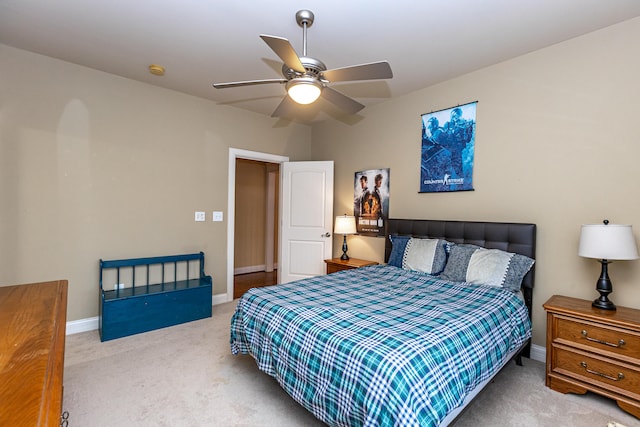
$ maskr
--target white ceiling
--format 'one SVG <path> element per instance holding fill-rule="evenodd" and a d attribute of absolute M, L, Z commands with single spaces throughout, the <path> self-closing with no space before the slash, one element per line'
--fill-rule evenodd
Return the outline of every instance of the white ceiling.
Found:
<path fill-rule="evenodd" d="M 277 84 L 215 90 L 211 83 L 281 77 L 281 59 L 258 37 L 261 33 L 288 38 L 298 54 L 302 56 L 302 30 L 295 21 L 295 13 L 301 9 L 311 9 L 316 20 L 308 30 L 308 56 L 320 59 L 329 69 L 382 60 L 390 61 L 394 79 L 363 82 L 334 83 L 332 87 L 366 105 L 371 105 L 616 23 L 640 16 L 640 0 L 326 0 L 322 1 L 194 0 L 118 0 L 98 1 L 76 0 L 0 0 L 0 43 L 31 51 L 117 75 L 209 99 L 221 104 L 270 115 L 285 95 L 284 86 Z M 324 100 L 299 116 L 302 121 L 316 121 L 341 116 Z M 152 76 L 146 67 L 154 63 L 166 66 L 166 76 Z"/>

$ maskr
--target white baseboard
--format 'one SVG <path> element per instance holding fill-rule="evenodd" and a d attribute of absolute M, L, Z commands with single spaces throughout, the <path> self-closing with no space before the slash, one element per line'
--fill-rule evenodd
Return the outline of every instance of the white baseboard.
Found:
<path fill-rule="evenodd" d="M 212 305 L 217 305 L 225 303 L 230 301 L 233 299 L 229 299 L 226 293 L 224 294 L 216 294 L 212 296 Z"/>
<path fill-rule="evenodd" d="M 530 359 L 535 360 L 541 362 L 546 362 L 546 347 L 540 346 L 533 344 L 531 345 L 530 358 Z"/>
<path fill-rule="evenodd" d="M 66 322 L 66 335 L 70 335 L 88 331 L 97 330 L 99 325 L 99 316 L 94 317 L 72 321 Z"/>
<path fill-rule="evenodd" d="M 66 335 L 70 335 L 90 331 L 97 330 L 99 326 L 99 316 L 71 321 L 66 322 Z M 212 296 L 212 305 L 216 305 L 220 304 L 225 303 L 232 300 L 227 298 L 227 294 L 216 294 Z"/>
<path fill-rule="evenodd" d="M 265 265 L 255 265 L 253 266 L 239 267 L 234 269 L 234 275 L 245 274 L 259 272 L 263 272 L 267 269 Z M 273 264 L 275 265 L 273 267 L 275 271 L 277 268 L 277 264 Z"/>

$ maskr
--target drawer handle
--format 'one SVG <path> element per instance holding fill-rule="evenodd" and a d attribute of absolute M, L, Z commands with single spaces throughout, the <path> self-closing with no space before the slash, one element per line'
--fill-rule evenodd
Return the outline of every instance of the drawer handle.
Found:
<path fill-rule="evenodd" d="M 615 377 L 610 376 L 603 373 L 592 370 L 589 369 L 586 362 L 582 361 L 580 364 L 588 373 L 596 375 L 613 381 L 618 381 L 624 379 L 624 374 L 622 373 L 618 373 L 617 378 Z"/>
<path fill-rule="evenodd" d="M 582 336 L 586 338 L 589 342 L 590 341 L 602 344 L 609 346 L 618 348 L 624 345 L 625 343 L 626 342 L 622 339 L 619 340 L 617 344 L 589 337 L 588 338 L 588 334 L 586 330 L 582 330 L 581 332 Z"/>

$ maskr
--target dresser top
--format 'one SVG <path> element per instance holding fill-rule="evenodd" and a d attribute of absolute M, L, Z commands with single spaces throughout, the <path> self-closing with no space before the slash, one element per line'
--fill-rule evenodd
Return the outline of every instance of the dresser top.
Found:
<path fill-rule="evenodd" d="M 595 320 L 600 322 L 605 321 L 610 324 L 626 327 L 638 328 L 640 325 L 640 310 L 632 308 L 617 306 L 617 310 L 604 310 L 596 308 L 592 306 L 592 301 L 576 298 L 558 295 L 554 295 L 542 306 L 548 311 L 570 315 L 577 316 L 582 318 Z"/>
<path fill-rule="evenodd" d="M 0 425 L 16 425 L 17 419 L 24 425 L 37 426 L 60 425 L 62 378 L 64 358 L 64 336 L 66 323 L 67 281 L 56 281 L 14 286 L 0 287 L 0 400 L 2 408 L 0 412 Z"/>

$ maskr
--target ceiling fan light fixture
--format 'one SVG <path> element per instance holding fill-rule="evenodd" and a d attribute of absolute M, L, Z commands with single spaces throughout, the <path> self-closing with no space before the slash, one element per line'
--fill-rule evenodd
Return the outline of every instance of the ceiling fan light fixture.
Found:
<path fill-rule="evenodd" d="M 287 83 L 286 87 L 288 95 L 296 102 L 303 105 L 310 104 L 316 101 L 322 92 L 322 84 L 316 79 L 309 77 L 299 77 L 291 80 Z"/>

